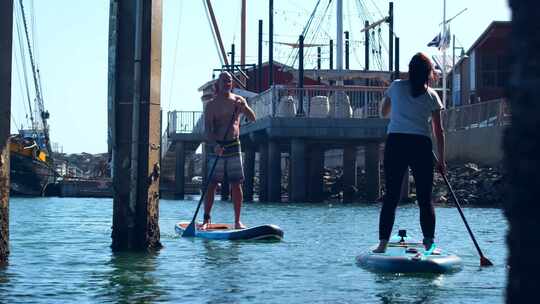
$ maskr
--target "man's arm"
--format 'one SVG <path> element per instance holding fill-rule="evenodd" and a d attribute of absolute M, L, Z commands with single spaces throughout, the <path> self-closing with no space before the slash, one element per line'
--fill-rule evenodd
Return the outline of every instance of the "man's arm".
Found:
<path fill-rule="evenodd" d="M 238 96 L 239 109 L 241 113 L 245 115 L 249 121 L 254 121 L 256 120 L 256 116 L 254 112 L 249 106 L 244 98 L 240 96 Z"/>

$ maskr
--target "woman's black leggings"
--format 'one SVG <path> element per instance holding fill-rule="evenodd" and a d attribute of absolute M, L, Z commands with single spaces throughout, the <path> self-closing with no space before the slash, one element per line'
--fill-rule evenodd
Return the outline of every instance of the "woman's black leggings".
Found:
<path fill-rule="evenodd" d="M 406 171 L 410 166 L 415 181 L 417 198 L 420 209 L 420 222 L 422 231 L 425 238 L 434 238 L 435 228 L 435 213 L 431 200 L 434 163 L 432 153 L 432 146 L 431 139 L 425 136 L 419 135 L 395 133 L 390 133 L 387 138 L 385 146 L 384 159 L 384 168 L 386 193 L 380 215 L 379 228 L 379 240 L 389 240 L 394 222 L 396 208 L 400 197 L 402 181 Z"/>

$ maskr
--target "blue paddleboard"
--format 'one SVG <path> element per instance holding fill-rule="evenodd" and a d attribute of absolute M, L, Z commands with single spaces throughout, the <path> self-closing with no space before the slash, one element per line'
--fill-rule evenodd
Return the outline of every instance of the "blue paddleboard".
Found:
<path fill-rule="evenodd" d="M 194 237 L 219 240 L 273 240 L 278 241 L 282 239 L 284 234 L 282 229 L 275 225 L 264 225 L 251 227 L 243 229 L 233 229 L 232 225 L 215 223 L 211 224 L 209 228 L 205 230 L 200 230 L 201 224 L 197 222 Z M 175 231 L 181 235 L 188 226 L 190 222 L 178 222 L 175 226 Z"/>
<path fill-rule="evenodd" d="M 456 255 L 445 251 L 440 248 L 433 246 L 427 251 L 421 242 L 412 239 L 408 237 L 393 236 L 389 242 L 386 252 L 382 253 L 373 253 L 372 251 L 376 246 L 372 247 L 366 252 L 356 257 L 357 265 L 368 270 L 376 272 L 399 273 L 445 273 L 454 272 L 460 270 L 462 266 L 461 258 Z"/>

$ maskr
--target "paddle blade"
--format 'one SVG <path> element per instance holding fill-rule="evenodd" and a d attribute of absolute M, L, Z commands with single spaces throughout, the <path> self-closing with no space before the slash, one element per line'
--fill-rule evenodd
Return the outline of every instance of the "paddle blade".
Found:
<path fill-rule="evenodd" d="M 480 259 L 480 264 L 482 267 L 487 266 L 493 266 L 493 264 L 490 260 L 483 256 L 481 256 Z"/>
<path fill-rule="evenodd" d="M 191 222 L 186 228 L 182 234 L 182 237 L 194 237 L 195 235 L 195 223 L 193 222 Z"/>

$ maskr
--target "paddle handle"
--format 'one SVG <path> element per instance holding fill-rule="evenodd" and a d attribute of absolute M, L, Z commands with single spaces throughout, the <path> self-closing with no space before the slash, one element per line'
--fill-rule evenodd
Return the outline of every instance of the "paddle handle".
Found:
<path fill-rule="evenodd" d="M 471 238 L 481 258 L 485 258 L 473 233 L 466 219 L 459 202 L 451 185 L 446 175 L 440 169 L 439 172 L 442 176 L 446 184 L 450 191 L 456 206 L 462 219 Z M 438 159 L 435 153 L 432 151 L 434 159 L 438 164 Z"/>

